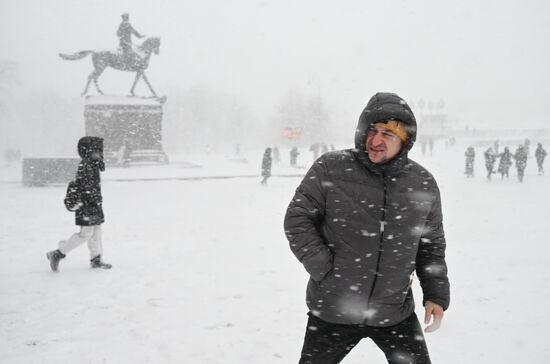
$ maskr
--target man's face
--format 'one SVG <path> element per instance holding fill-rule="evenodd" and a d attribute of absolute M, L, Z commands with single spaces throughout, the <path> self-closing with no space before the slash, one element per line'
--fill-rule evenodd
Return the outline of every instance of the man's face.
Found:
<path fill-rule="evenodd" d="M 402 140 L 389 130 L 372 125 L 367 131 L 366 142 L 366 148 L 369 158 L 373 163 L 378 164 L 386 163 L 394 158 L 400 151 L 403 144 Z"/>

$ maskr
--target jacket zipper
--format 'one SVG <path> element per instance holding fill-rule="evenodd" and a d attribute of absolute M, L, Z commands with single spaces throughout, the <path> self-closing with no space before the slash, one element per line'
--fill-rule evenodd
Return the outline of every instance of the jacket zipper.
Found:
<path fill-rule="evenodd" d="M 380 234 L 379 247 L 377 261 L 376 265 L 375 276 L 371 288 L 368 298 L 367 305 L 367 309 L 370 305 L 370 303 L 375 287 L 379 274 L 379 270 L 381 257 L 383 250 L 382 246 L 386 221 L 385 220 L 386 207 L 387 197 L 387 189 L 386 180 L 383 176 L 383 189 L 384 193 L 383 198 L 383 202 L 382 219 L 380 222 Z"/>

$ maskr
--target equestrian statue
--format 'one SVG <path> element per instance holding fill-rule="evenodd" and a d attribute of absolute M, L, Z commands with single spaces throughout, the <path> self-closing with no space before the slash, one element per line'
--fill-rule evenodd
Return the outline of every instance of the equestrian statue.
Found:
<path fill-rule="evenodd" d="M 138 33 L 129 22 L 129 13 L 121 14 L 122 20 L 117 31 L 120 46 L 118 51 L 102 51 L 86 50 L 71 54 L 58 54 L 63 59 L 72 61 L 82 59 L 91 54 L 94 70 L 89 76 L 84 90 L 82 96 L 87 94 L 90 83 L 93 80 L 98 93 L 103 94 L 98 84 L 98 79 L 107 67 L 111 67 L 117 70 L 131 72 L 136 72 L 136 76 L 130 92 L 130 96 L 135 96 L 134 90 L 141 77 L 144 80 L 154 97 L 158 97 L 145 75 L 145 71 L 149 65 L 149 60 L 152 53 L 158 56 L 160 47 L 160 37 L 146 37 L 142 44 L 134 48 L 132 44 L 132 35 L 143 39 L 145 36 Z"/>

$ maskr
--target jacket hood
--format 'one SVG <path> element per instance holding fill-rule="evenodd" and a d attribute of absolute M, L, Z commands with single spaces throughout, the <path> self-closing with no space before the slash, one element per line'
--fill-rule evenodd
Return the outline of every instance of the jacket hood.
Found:
<path fill-rule="evenodd" d="M 86 159 L 90 159 L 92 153 L 97 152 L 103 157 L 103 138 L 97 137 L 86 136 L 81 138 L 78 142 L 78 152 L 81 158 Z"/>
<path fill-rule="evenodd" d="M 97 137 L 86 136 L 81 138 L 78 142 L 78 152 L 81 158 L 88 161 L 96 162 L 101 171 L 105 170 L 103 159 L 103 138 Z M 99 153 L 101 159 L 97 160 L 92 159 L 91 157 L 94 152 Z"/>
<path fill-rule="evenodd" d="M 401 97 L 394 93 L 379 92 L 375 94 L 369 101 L 360 116 L 355 133 L 355 145 L 356 151 L 361 161 L 369 167 L 381 173 L 385 170 L 397 170 L 402 169 L 407 162 L 407 154 L 414 144 L 416 137 L 417 125 L 415 117 L 410 107 Z M 366 150 L 365 141 L 368 128 L 373 124 L 383 121 L 394 118 L 404 122 L 410 130 L 409 139 L 400 152 L 394 159 L 383 165 L 379 165 L 371 163 Z"/>

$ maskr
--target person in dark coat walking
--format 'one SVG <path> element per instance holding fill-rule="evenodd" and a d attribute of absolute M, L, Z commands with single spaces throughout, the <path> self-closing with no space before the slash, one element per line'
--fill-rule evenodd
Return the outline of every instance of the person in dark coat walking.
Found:
<path fill-rule="evenodd" d="M 414 312 L 414 301 L 411 288 L 413 273 L 418 275 L 424 296 L 426 332 L 433 332 L 439 328 L 450 301 L 449 285 L 445 255 L 446 242 L 443 227 L 440 193 L 434 177 L 424 168 L 407 157 L 416 139 L 416 120 L 410 108 L 402 98 L 392 93 L 378 93 L 372 97 L 360 116 L 355 136 L 355 148 L 323 154 L 312 166 L 298 187 L 286 213 L 284 227 L 291 249 L 309 275 L 306 301 L 310 312 L 300 362 L 318 364 L 339 363 L 362 338 L 369 337 L 383 351 L 389 363 L 409 363 L 424 364 L 430 361 L 421 326 Z"/>
<path fill-rule="evenodd" d="M 489 147 L 484 153 L 486 169 L 487 171 L 487 179 L 490 180 L 493 173 L 495 173 L 494 168 L 494 166 L 496 162 L 496 155 L 491 147 Z"/>
<path fill-rule="evenodd" d="M 512 155 L 507 145 L 504 149 L 503 153 L 497 155 L 501 158 L 499 160 L 499 164 L 497 170 L 501 175 L 502 180 L 506 175 L 506 178 L 509 178 L 509 170 L 512 165 Z"/>
<path fill-rule="evenodd" d="M 80 139 L 78 143 L 78 153 L 82 159 L 76 172 L 75 187 L 78 202 L 72 203 L 66 202 L 66 207 L 70 210 L 75 212 L 75 222 L 80 228 L 80 232 L 73 234 L 69 239 L 59 241 L 58 249 L 47 253 L 47 257 L 50 262 L 50 266 L 53 271 L 57 271 L 60 260 L 66 257 L 67 253 L 84 243 L 88 244 L 91 260 L 91 267 L 109 269 L 111 265 L 102 261 L 102 233 L 101 224 L 105 222 L 102 207 L 102 198 L 100 180 L 100 172 L 105 170 L 105 165 L 103 159 L 103 138 L 86 136 Z"/>
<path fill-rule="evenodd" d="M 469 146 L 466 151 L 465 154 L 466 159 L 465 166 L 465 173 L 468 178 L 473 177 L 474 175 L 474 171 L 475 151 L 473 147 L 474 146 Z"/>
<path fill-rule="evenodd" d="M 537 148 L 535 151 L 535 157 L 537 162 L 538 170 L 538 175 L 544 175 L 544 171 L 543 166 L 544 160 L 547 154 L 546 150 L 543 148 L 541 143 L 538 143 Z"/>
<path fill-rule="evenodd" d="M 272 149 L 268 147 L 265 151 L 262 160 L 262 174 L 263 180 L 262 178 L 261 184 L 263 185 L 267 184 L 267 179 L 271 176 L 272 162 L 272 157 L 271 155 Z"/>
<path fill-rule="evenodd" d="M 515 160 L 515 163 L 517 171 L 518 181 L 523 182 L 525 168 L 527 163 L 528 155 L 526 148 L 524 145 L 519 145 L 514 155 L 513 156 Z"/>
<path fill-rule="evenodd" d="M 297 147 L 293 147 L 290 151 L 290 164 L 292 167 L 296 167 L 297 159 L 300 153 L 299 152 Z"/>

